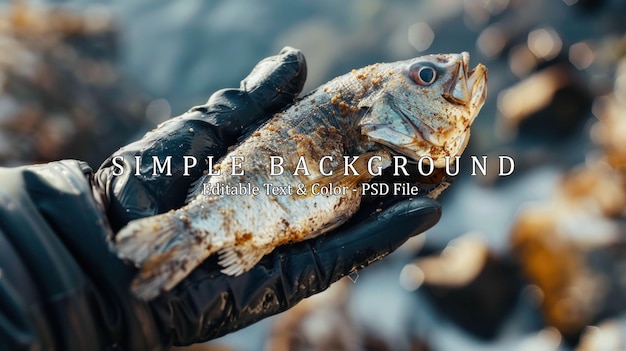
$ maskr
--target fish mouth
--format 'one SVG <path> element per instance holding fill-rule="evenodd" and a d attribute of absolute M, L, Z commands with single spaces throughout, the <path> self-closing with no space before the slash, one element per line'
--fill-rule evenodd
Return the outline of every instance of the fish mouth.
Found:
<path fill-rule="evenodd" d="M 460 54 L 461 58 L 457 63 L 453 73 L 453 77 L 448 87 L 442 96 L 451 103 L 465 106 L 469 106 L 473 110 L 477 107 L 481 107 L 486 97 L 487 68 L 483 65 L 479 64 L 473 69 L 469 71 L 469 53 L 465 52 Z M 477 113 L 472 114 L 477 115 Z"/>

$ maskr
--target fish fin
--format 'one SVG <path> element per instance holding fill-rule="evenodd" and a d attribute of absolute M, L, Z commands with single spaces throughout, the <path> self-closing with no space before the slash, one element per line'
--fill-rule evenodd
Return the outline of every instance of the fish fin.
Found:
<path fill-rule="evenodd" d="M 344 169 L 341 167 L 334 169 L 331 175 L 313 179 L 309 179 L 304 182 L 303 183 L 308 190 L 315 182 L 323 186 L 331 183 L 338 186 L 347 186 L 351 189 L 353 189 L 357 186 L 372 179 L 374 175 L 370 174 L 367 165 L 370 158 L 374 156 L 381 156 L 381 163 L 380 165 L 383 169 L 387 167 L 391 164 L 391 159 L 389 153 L 383 150 L 375 152 L 368 152 L 359 156 L 359 158 L 352 164 L 358 175 L 344 175 Z"/>
<path fill-rule="evenodd" d="M 193 182 L 189 188 L 185 202 L 185 204 L 187 204 L 192 200 L 200 193 L 200 189 L 204 188 L 203 187 L 204 182 L 205 182 L 209 175 L 205 174 Z"/>
<path fill-rule="evenodd" d="M 432 199 L 436 200 L 444 191 L 450 187 L 451 183 L 449 182 L 442 182 L 435 187 L 435 188 L 428 192 L 426 196 Z"/>
<path fill-rule="evenodd" d="M 219 259 L 219 265 L 224 268 L 220 271 L 224 274 L 231 276 L 238 276 L 248 271 L 257 264 L 266 253 L 264 250 L 261 250 L 252 245 L 245 245 L 237 247 L 227 247 L 218 251 Z"/>
<path fill-rule="evenodd" d="M 376 104 L 376 102 L 380 100 L 380 99 L 384 99 L 386 94 L 383 90 L 379 90 L 379 91 L 373 93 L 365 97 L 360 100 L 357 106 L 359 108 L 367 108 L 371 107 Z"/>

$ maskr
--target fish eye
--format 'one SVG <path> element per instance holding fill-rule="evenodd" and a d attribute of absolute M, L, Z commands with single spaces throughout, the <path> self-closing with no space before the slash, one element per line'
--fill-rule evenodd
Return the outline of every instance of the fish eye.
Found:
<path fill-rule="evenodd" d="M 433 84 L 437 77 L 437 71 L 433 67 L 421 65 L 415 65 L 410 68 L 409 75 L 414 82 L 420 85 L 427 86 Z"/>

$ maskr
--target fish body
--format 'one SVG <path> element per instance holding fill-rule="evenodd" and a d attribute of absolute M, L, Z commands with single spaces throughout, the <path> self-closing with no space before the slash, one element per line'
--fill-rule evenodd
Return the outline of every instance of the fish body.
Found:
<path fill-rule="evenodd" d="M 132 221 L 117 234 L 115 245 L 119 256 L 134 263 L 140 270 L 131 287 L 137 296 L 148 299 L 172 288 L 207 257 L 217 253 L 223 274 L 238 275 L 249 270 L 264 256 L 278 246 L 313 238 L 342 224 L 358 210 L 361 198 L 360 186 L 374 176 L 370 170 L 390 165 L 391 154 L 402 154 L 416 160 L 425 155 L 431 157 L 435 167 L 444 167 L 446 157 L 460 155 L 467 143 L 471 124 L 484 102 L 486 91 L 486 68 L 480 64 L 471 72 L 468 67 L 469 54 L 432 55 L 391 63 L 379 63 L 356 70 L 334 79 L 305 96 L 286 110 L 277 114 L 225 156 L 212 172 L 220 175 L 207 174 L 191 189 L 187 204 L 178 210 Z M 206 193 L 207 188 L 219 189 L 225 185 L 236 186 L 240 184 L 245 187 L 252 185 L 261 189 L 257 194 L 233 195 Z M 311 195 L 311 185 L 324 186 L 331 183 L 348 190 L 332 194 Z M 272 168 L 271 157 L 282 158 L 283 171 L 279 176 L 276 168 Z M 360 157 L 350 165 L 354 168 L 346 168 L 346 155 Z M 305 171 L 302 167 L 302 159 L 309 165 Z M 304 193 L 298 193 L 298 183 L 304 188 Z M 375 162 L 367 168 L 370 158 Z"/>

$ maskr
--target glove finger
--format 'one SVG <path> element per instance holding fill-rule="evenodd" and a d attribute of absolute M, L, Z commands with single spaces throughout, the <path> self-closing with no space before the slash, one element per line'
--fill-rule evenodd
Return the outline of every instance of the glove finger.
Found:
<path fill-rule="evenodd" d="M 379 260 L 396 249 L 410 237 L 429 229 L 437 223 L 441 216 L 441 207 L 438 202 L 429 198 L 406 199 L 391 205 L 377 214 L 338 230 L 317 240 L 308 242 L 309 258 L 304 255 L 292 255 L 292 264 L 297 265 L 311 264 L 312 259 L 316 264 L 317 278 L 312 289 L 318 291 L 324 290 L 332 283 L 340 278 Z M 303 250 L 307 250 L 306 246 Z"/>
<path fill-rule="evenodd" d="M 295 98 L 299 95 L 304 85 L 307 75 L 307 68 L 304 55 L 297 49 L 290 47 L 285 47 L 275 56 L 269 57 L 259 62 L 248 76 L 241 82 L 240 89 L 247 92 L 251 100 L 267 112 L 274 112 L 283 108 L 292 103 Z"/>
<path fill-rule="evenodd" d="M 215 155 L 215 160 L 226 150 L 226 146 L 218 142 L 214 132 L 205 122 L 178 117 L 150 132 L 141 139 L 122 148 L 104 161 L 94 176 L 94 184 L 105 205 L 112 228 L 115 232 L 131 220 L 157 214 L 182 206 L 192 183 L 201 176 L 206 168 L 206 156 Z M 159 165 L 166 165 L 162 171 L 158 169 Z"/>
<path fill-rule="evenodd" d="M 147 134 L 143 138 L 120 149 L 101 165 L 95 176 L 96 188 L 103 198 L 112 227 L 115 232 L 131 220 L 157 214 L 182 206 L 192 183 L 201 176 L 206 167 L 205 160 L 207 156 L 213 156 L 215 161 L 225 154 L 228 147 L 236 142 L 243 130 L 255 121 L 262 122 L 273 112 L 292 102 L 302 88 L 306 75 L 306 63 L 303 55 L 297 49 L 285 48 L 280 54 L 261 61 L 241 83 L 241 89 L 225 89 L 213 94 L 206 105 L 196 107 L 181 116 L 169 120 Z M 155 172 L 154 156 L 162 163 L 169 157 L 170 163 L 169 172 Z M 139 158 L 139 176 L 135 175 L 137 162 L 135 157 Z"/>
<path fill-rule="evenodd" d="M 202 112 L 202 117 L 215 127 L 219 137 L 226 144 L 232 144 L 246 130 L 255 129 L 274 113 L 292 103 L 302 89 L 306 78 L 307 68 L 305 58 L 299 50 L 286 47 L 278 55 L 267 58 L 259 62 L 245 79 L 241 81 L 240 89 L 224 89 L 214 93 L 204 105 L 193 107 L 190 112 Z"/>
<path fill-rule="evenodd" d="M 424 231 L 436 224 L 441 215 L 441 206 L 435 201 L 426 197 L 393 203 L 389 208 L 344 230 L 339 230 L 321 237 L 292 245 L 279 247 L 272 254 L 265 256 L 257 266 L 240 276 L 234 277 L 221 274 L 214 258 L 208 260 L 192 272 L 187 278 L 171 291 L 151 302 L 156 317 L 164 330 L 171 331 L 169 337 L 176 345 L 205 341 L 242 328 L 264 318 L 286 310 L 304 298 L 322 291 L 335 281 L 380 259 L 398 247 L 411 236 Z"/>

